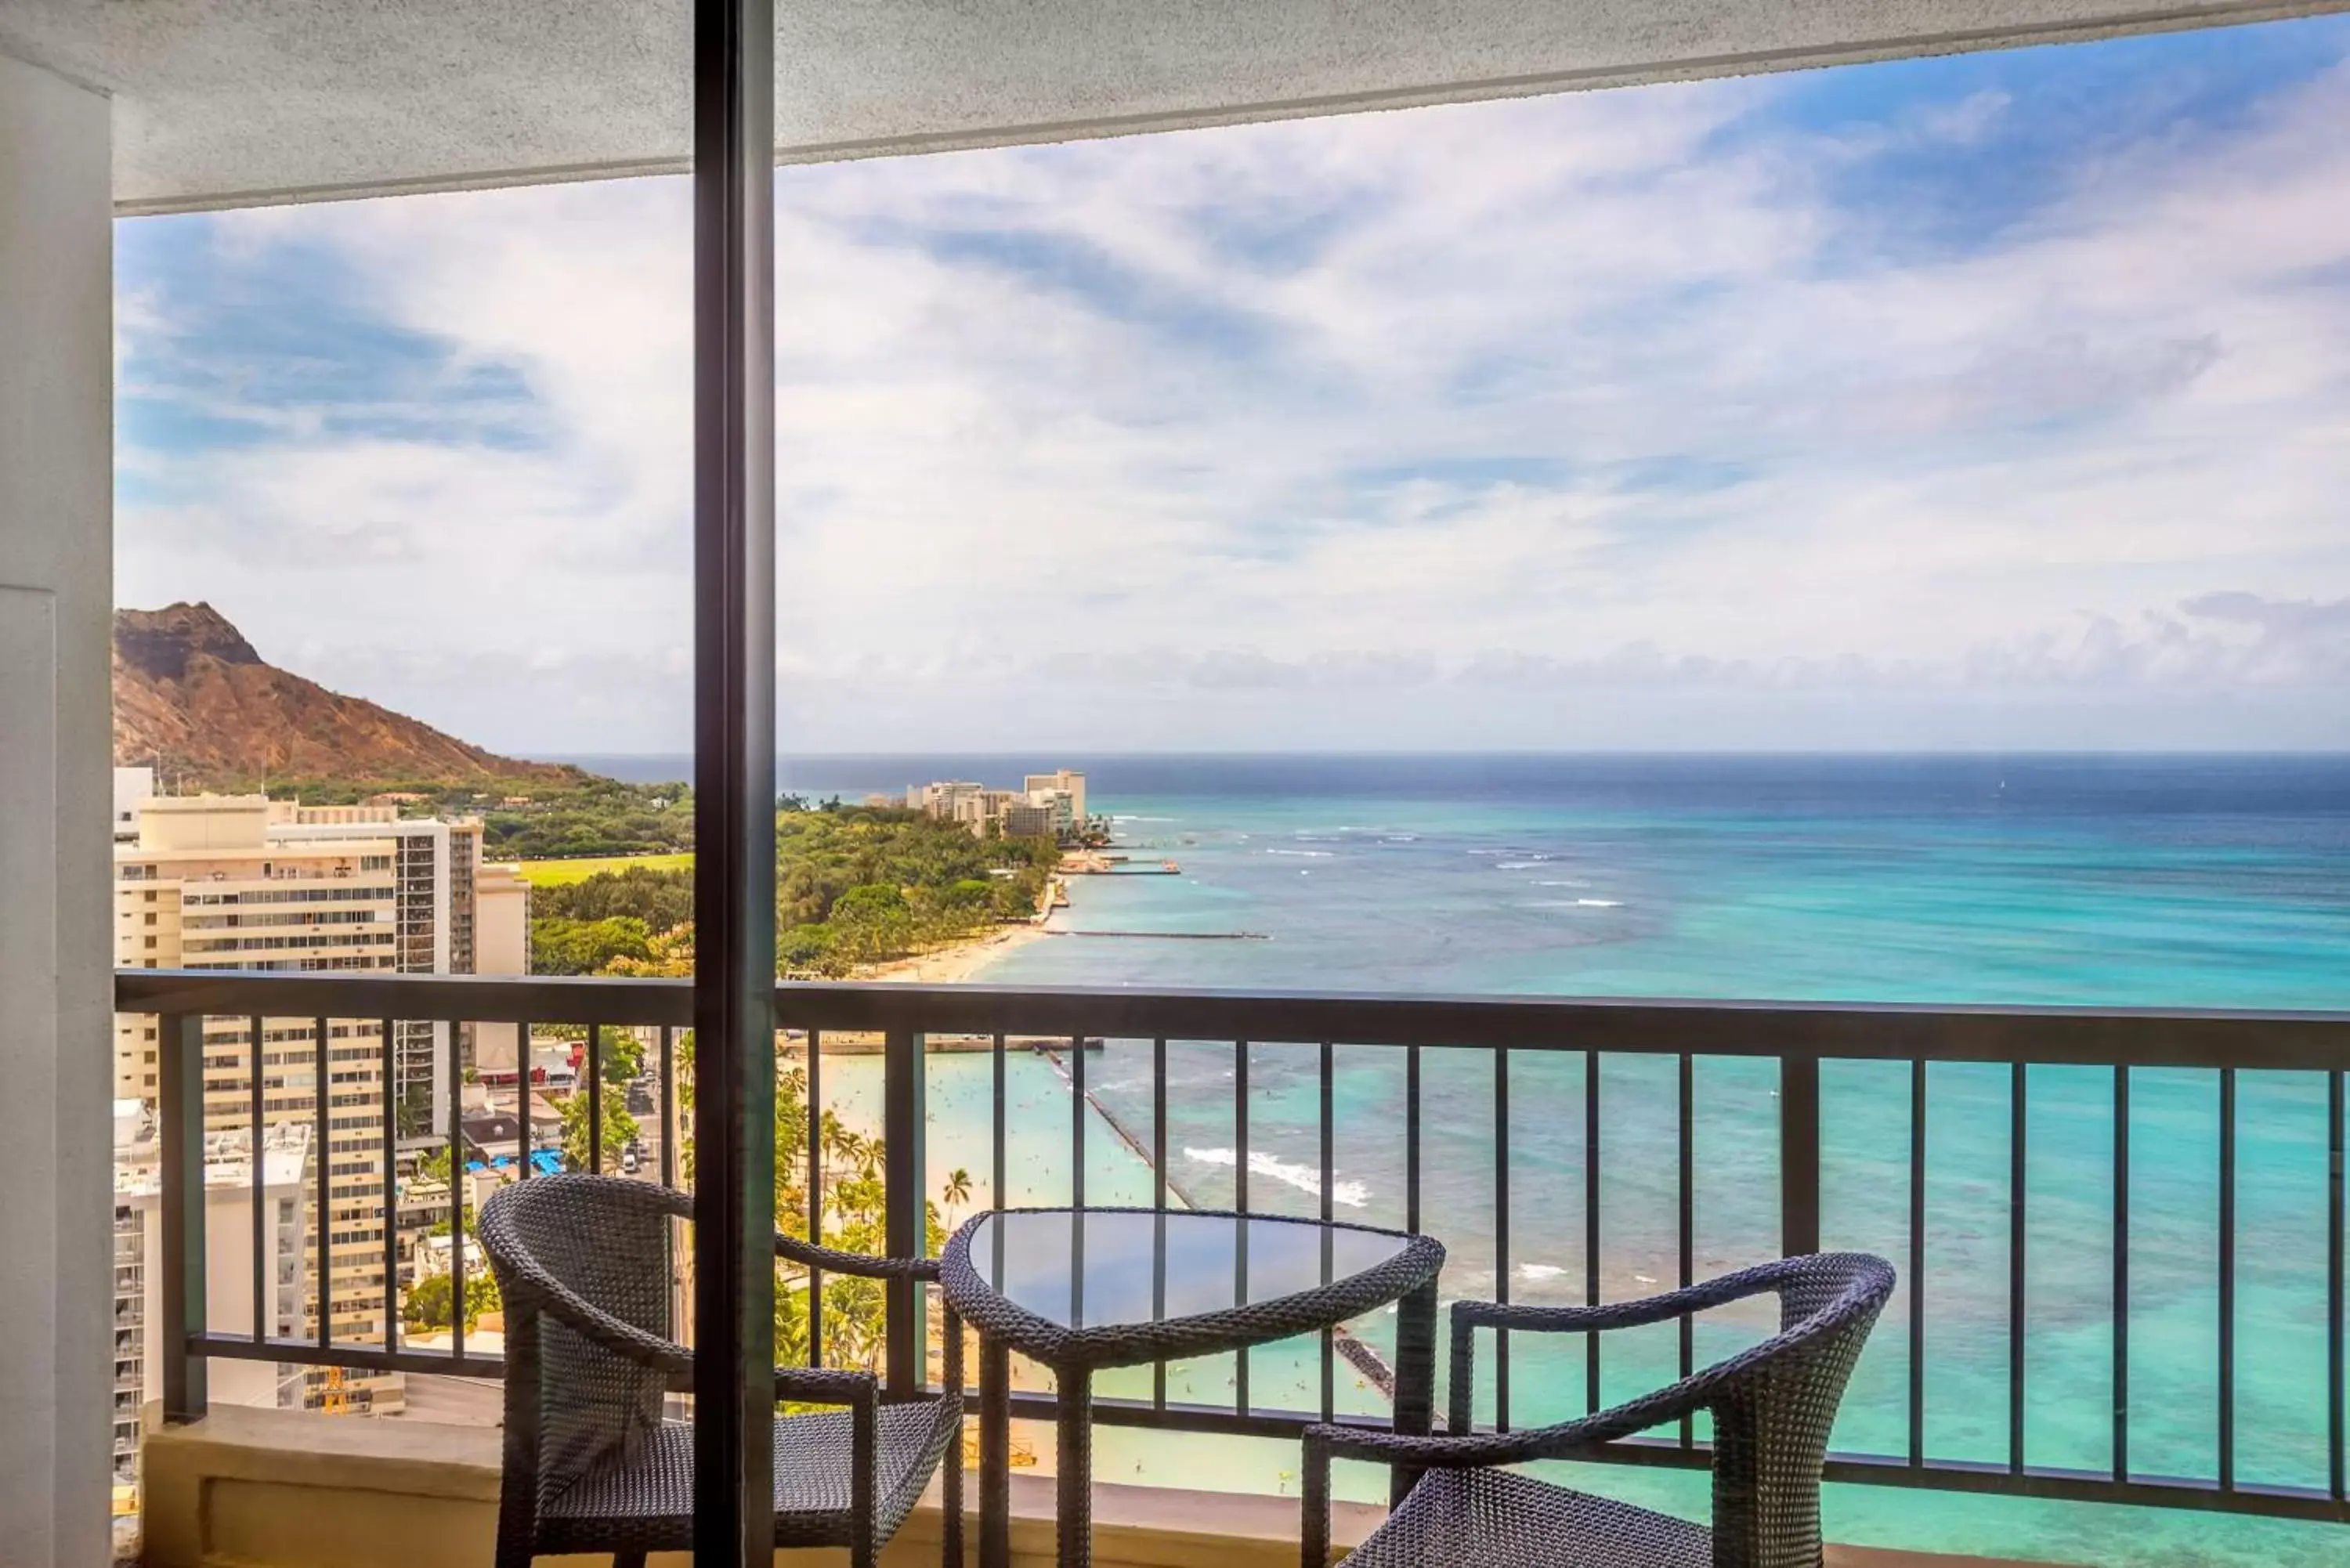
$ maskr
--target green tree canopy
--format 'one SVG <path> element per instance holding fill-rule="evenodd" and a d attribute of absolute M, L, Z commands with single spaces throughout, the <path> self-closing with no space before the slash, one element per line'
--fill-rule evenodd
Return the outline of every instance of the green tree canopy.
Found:
<path fill-rule="evenodd" d="M 531 896 L 532 916 L 592 921 L 625 917 L 641 921 L 651 933 L 667 932 L 693 919 L 693 873 L 686 868 L 660 869 L 644 866 L 630 866 L 617 871 L 599 871 L 576 883 L 534 888 Z"/>
<path fill-rule="evenodd" d="M 402 1311 L 403 1319 L 413 1326 L 425 1329 L 448 1328 L 452 1291 L 449 1274 L 431 1274 L 410 1288 Z M 502 1300 L 494 1278 L 485 1270 L 469 1271 L 465 1288 L 466 1330 L 472 1333 L 484 1314 L 502 1311 Z"/>
<path fill-rule="evenodd" d="M 599 1087 L 602 1097 L 602 1164 L 608 1171 L 616 1169 L 622 1151 L 639 1136 L 639 1127 L 633 1115 L 627 1110 L 625 1089 L 608 1079 Z M 560 1105 L 562 1152 L 568 1168 L 577 1171 L 588 1169 L 590 1089 L 585 1085 L 564 1099 Z"/>
<path fill-rule="evenodd" d="M 1034 915 L 1059 852 L 1047 839 L 975 836 L 963 826 L 891 807 L 847 807 L 834 802 L 814 809 L 786 809 L 778 814 L 778 961 L 781 971 L 835 975 L 967 938 L 1000 920 Z"/>
<path fill-rule="evenodd" d="M 586 921 L 563 917 L 534 918 L 531 922 L 531 972 L 543 975 L 588 975 L 604 971 L 617 959 L 646 960 L 651 956 L 651 932 L 644 920 L 632 917 L 621 916 Z"/>
<path fill-rule="evenodd" d="M 635 784 L 584 774 L 569 786 L 534 787 L 488 802 L 484 811 L 485 847 L 493 857 L 526 859 L 594 857 L 684 851 L 692 848 L 692 805 L 691 790 L 685 784 Z"/>

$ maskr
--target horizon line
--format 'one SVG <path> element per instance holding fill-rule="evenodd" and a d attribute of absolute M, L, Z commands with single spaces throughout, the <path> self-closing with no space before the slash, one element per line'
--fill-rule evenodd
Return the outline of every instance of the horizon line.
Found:
<path fill-rule="evenodd" d="M 2030 759 L 2073 760 L 2121 759 L 2350 759 L 2350 745 L 2324 747 L 2195 748 L 2051 748 L 2031 747 L 1914 748 L 1225 748 L 1098 749 L 1049 746 L 991 748 L 941 746 L 926 749 L 896 748 L 777 751 L 777 760 L 972 757 L 1016 757 L 1058 754 L 1121 759 L 1180 757 L 1382 759 L 1470 758 L 1572 758 L 1669 759 L 1675 758 Z M 691 749 L 660 751 L 588 751 L 538 753 L 520 760 L 576 764 L 584 761 L 660 761 L 694 756 Z"/>

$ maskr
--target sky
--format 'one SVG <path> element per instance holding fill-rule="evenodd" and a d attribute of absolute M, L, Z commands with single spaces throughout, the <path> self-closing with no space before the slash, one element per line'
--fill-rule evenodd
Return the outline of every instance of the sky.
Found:
<path fill-rule="evenodd" d="M 778 735 L 787 751 L 2288 749 L 2350 747 L 2350 21 L 2338 18 L 1970 57 L 1023 149 L 788 169 L 777 172 Z M 273 661 L 511 753 L 682 753 L 691 747 L 690 216 L 683 182 L 664 179 L 122 221 L 118 229 L 118 603 L 209 599 Z"/>

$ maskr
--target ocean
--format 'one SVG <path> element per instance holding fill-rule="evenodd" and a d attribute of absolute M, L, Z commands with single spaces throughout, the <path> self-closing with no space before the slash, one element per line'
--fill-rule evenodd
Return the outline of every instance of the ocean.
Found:
<path fill-rule="evenodd" d="M 1079 878 L 1055 937 L 1012 950 L 980 978 L 1011 983 L 1941 1002 L 2350 1010 L 2350 757 L 1070 756 L 785 758 L 784 788 L 853 799 L 946 776 L 1004 783 L 1040 768 L 1075 765 L 1137 859 L 1176 859 L 1180 876 Z M 2324 1483 L 2324 1098 L 2314 1075 L 2240 1075 L 2237 1473 L 2245 1482 Z M 2216 1462 L 2217 1075 L 2141 1071 L 2132 1081 L 2131 1459 L 2137 1474 L 2210 1476 Z M 2033 1464 L 2103 1469 L 2110 1446 L 2111 1075 L 2097 1070 L 2033 1068 L 2030 1090 L 2026 1449 Z M 1954 1064 L 1929 1071 L 1925 1432 L 1932 1458 L 1999 1464 L 2006 1459 L 2008 1073 Z M 1839 1486 L 1827 1505 L 1836 1539 L 2097 1564 L 2350 1563 L 2350 1534 L 2333 1527 Z M 1509 1206 L 1513 1299 L 1581 1299 L 1583 1059 L 1512 1054 Z M 1602 1285 L 1611 1300 L 1673 1281 L 1677 1091 L 1671 1063 L 1607 1056 L 1602 1062 Z M 1697 1066 L 1697 1252 L 1700 1277 L 1767 1255 L 1776 1229 L 1774 1065 L 1709 1057 Z M 1825 1241 L 1907 1258 L 1907 1069 L 1834 1063 L 1823 1073 Z M 1492 1057 L 1436 1050 L 1427 1062 L 1425 1226 L 1448 1242 L 1447 1296 L 1492 1294 L 1496 1284 Z M 1249 1058 L 1252 1206 L 1306 1214 L 1319 1207 L 1314 1052 L 1256 1044 Z M 1347 1219 L 1401 1220 L 1400 1065 L 1391 1051 L 1340 1051 L 1334 1206 Z M 1233 1193 L 1232 1045 L 1170 1047 L 1169 1179 L 1198 1204 L 1228 1205 Z M 1101 1476 L 1290 1490 L 1293 1456 L 1221 1439 L 1200 1449 L 1105 1431 Z M 1011 1106 L 1014 1203 L 1066 1199 L 1068 1087 L 1048 1062 L 1019 1060 Z M 1835 1438 L 1838 1450 L 1897 1454 L 1906 1449 L 1906 1303 L 1898 1298 L 1856 1375 Z M 931 1064 L 931 1168 L 968 1167 L 988 1202 L 984 1061 L 940 1057 Z M 1584 1407 L 1580 1346 L 1520 1336 L 1513 1345 L 1513 1423 L 1560 1418 Z M 1087 1075 L 1105 1116 L 1147 1132 L 1151 1112 L 1148 1044 L 1113 1041 Z M 1612 1337 L 1601 1394 L 1613 1400 L 1671 1376 L 1670 1330 Z M 1269 1346 L 1251 1361 L 1251 1396 L 1260 1407 L 1314 1404 L 1319 1365 L 1304 1349 Z M 1086 1147 L 1089 1197 L 1148 1200 L 1149 1174 L 1106 1124 Z M 1653 1504 L 1703 1511 L 1691 1478 L 1612 1468 L 1587 1483 Z M 1230 1400 L 1230 1359 L 1176 1369 L 1170 1397 Z M 578 759 L 621 777 L 680 777 L 681 759 Z M 1752 1339 L 1752 1321 L 1707 1326 L 1701 1358 Z M 845 1115 L 874 1086 L 827 1067 Z M 1158 940 L 1103 933 L 1251 933 L 1255 940 Z M 1342 1405 L 1372 1410 L 1377 1397 L 1342 1378 Z"/>

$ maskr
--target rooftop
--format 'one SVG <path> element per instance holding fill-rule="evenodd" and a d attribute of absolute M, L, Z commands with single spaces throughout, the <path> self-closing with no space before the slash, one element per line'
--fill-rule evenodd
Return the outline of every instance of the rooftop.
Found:
<path fill-rule="evenodd" d="M 140 1102 L 119 1102 L 113 1179 L 116 1198 L 152 1198 L 161 1192 L 160 1149 L 151 1111 L 131 1116 L 128 1128 L 120 1109 L 124 1103 L 137 1107 Z M 271 1125 L 265 1130 L 262 1146 L 264 1189 L 299 1187 L 307 1166 L 312 1129 L 305 1123 L 287 1122 Z M 252 1138 L 246 1129 L 207 1134 L 204 1152 L 206 1189 L 252 1186 Z"/>

